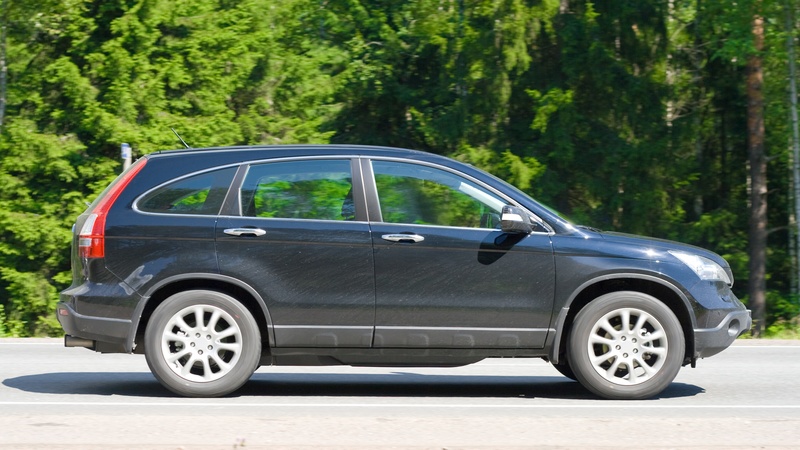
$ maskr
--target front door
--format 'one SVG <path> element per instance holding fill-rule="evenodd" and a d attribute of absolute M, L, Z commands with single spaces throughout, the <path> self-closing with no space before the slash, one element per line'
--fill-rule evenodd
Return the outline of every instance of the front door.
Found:
<path fill-rule="evenodd" d="M 376 286 L 376 324 L 374 346 L 386 348 L 543 348 L 552 312 L 554 291 L 554 264 L 550 236 L 545 232 L 535 232 L 529 235 L 506 234 L 496 228 L 502 206 L 510 201 L 474 180 L 444 168 L 394 161 L 373 160 L 371 165 L 378 199 L 379 220 L 370 222 L 374 251 Z"/>

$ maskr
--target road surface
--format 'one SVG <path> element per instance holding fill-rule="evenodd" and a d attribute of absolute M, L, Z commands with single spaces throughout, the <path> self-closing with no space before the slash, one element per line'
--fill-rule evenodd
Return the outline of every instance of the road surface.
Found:
<path fill-rule="evenodd" d="M 696 370 L 684 366 L 673 384 L 658 398 L 645 401 L 607 401 L 597 399 L 539 359 L 493 359 L 461 368 L 437 369 L 322 367 L 264 367 L 234 396 L 215 399 L 191 399 L 176 397 L 157 384 L 141 355 L 103 355 L 79 348 L 64 348 L 59 339 L 0 339 L 0 450 L 41 449 L 172 449 L 195 450 L 228 449 L 474 449 L 635 448 L 800 449 L 800 341 L 740 341 L 721 354 L 699 362 Z"/>

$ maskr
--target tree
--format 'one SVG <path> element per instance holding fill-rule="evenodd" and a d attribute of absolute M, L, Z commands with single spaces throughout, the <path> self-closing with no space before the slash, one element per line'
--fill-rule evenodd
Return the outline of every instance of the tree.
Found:
<path fill-rule="evenodd" d="M 602 228 L 676 239 L 716 250 L 729 261 L 737 278 L 734 290 L 752 306 L 759 328 L 796 316 L 798 307 L 790 307 L 789 194 L 790 163 L 786 64 L 791 37 L 770 25 L 796 7 L 794 0 L 739 0 L 735 9 L 728 2 L 656 0 L 598 2 L 587 0 L 407 0 L 241 0 L 40 0 L 36 2 L 0 1 L 0 143 L 0 334 L 57 334 L 51 312 L 58 293 L 69 281 L 69 229 L 75 217 L 119 171 L 119 143 L 131 143 L 135 156 L 180 146 L 170 129 L 175 127 L 191 146 L 320 142 L 395 145 L 450 155 L 493 172 L 582 223 Z"/>
<path fill-rule="evenodd" d="M 792 186 L 791 193 L 794 201 L 790 210 L 790 233 L 789 252 L 793 270 L 791 278 L 791 288 L 790 292 L 792 296 L 798 297 L 798 283 L 800 283 L 800 264 L 798 264 L 798 256 L 800 252 L 800 222 L 798 218 L 800 214 L 800 122 L 798 118 L 797 83 L 795 37 L 793 32 L 794 16 L 792 8 L 794 2 L 788 0 L 784 2 L 786 42 L 786 47 L 788 58 L 789 86 L 789 104 L 791 128 L 791 156 Z"/>
<path fill-rule="evenodd" d="M 5 1 L 2 10 L 8 30 L 8 114 L 0 135 L 0 318 L 0 335 L 56 334 L 60 332 L 53 313 L 59 290 L 69 285 L 70 229 L 75 217 L 119 172 L 118 148 L 121 141 L 131 143 L 137 155 L 178 146 L 170 127 L 175 127 L 195 146 L 270 142 L 324 142 L 329 134 L 320 126 L 335 110 L 326 65 L 336 63 L 337 54 L 303 43 L 304 30 L 287 27 L 298 10 L 311 7 L 308 2 L 290 1 L 266 5 L 263 1 L 227 2 L 200 0 L 171 2 L 160 0 L 86 2 L 74 0 L 44 0 L 38 3 Z"/>
<path fill-rule="evenodd" d="M 747 64 L 748 132 L 748 157 L 750 164 L 750 172 L 751 196 L 749 237 L 750 241 L 750 270 L 749 289 L 750 305 L 753 311 L 754 325 L 753 335 L 757 337 L 761 337 L 765 326 L 764 322 L 766 306 L 766 260 L 767 238 L 767 159 L 765 150 L 764 107 L 762 57 L 760 53 L 764 50 L 764 19 L 759 9 L 761 2 L 756 2 L 754 6 L 752 31 L 754 43 L 754 53 L 749 56 Z"/>

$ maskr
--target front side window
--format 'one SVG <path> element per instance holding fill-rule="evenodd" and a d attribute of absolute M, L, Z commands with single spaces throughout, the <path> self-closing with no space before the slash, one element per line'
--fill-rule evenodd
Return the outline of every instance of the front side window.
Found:
<path fill-rule="evenodd" d="M 139 211 L 155 213 L 202 215 L 214 215 L 218 214 L 232 179 L 236 171 L 235 166 L 190 176 L 162 186 L 150 192 L 140 199 L 137 205 Z"/>
<path fill-rule="evenodd" d="M 505 202 L 494 194 L 465 178 L 447 171 L 423 165 L 388 161 L 374 161 L 373 166 L 383 222 L 402 223 L 477 228 L 495 228 L 499 223 L 500 213 Z"/>
<path fill-rule="evenodd" d="M 328 220 L 355 220 L 355 208 L 353 200 L 351 164 L 349 160 L 305 160 L 262 164 L 251 166 L 244 181 L 241 192 L 241 198 L 243 215 L 253 217 Z"/>

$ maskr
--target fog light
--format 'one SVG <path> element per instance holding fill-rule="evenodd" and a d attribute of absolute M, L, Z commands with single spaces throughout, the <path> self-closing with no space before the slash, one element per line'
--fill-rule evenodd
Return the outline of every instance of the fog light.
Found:
<path fill-rule="evenodd" d="M 58 314 L 61 316 L 69 316 L 69 313 L 67 309 L 65 308 L 59 308 L 58 310 Z"/>

